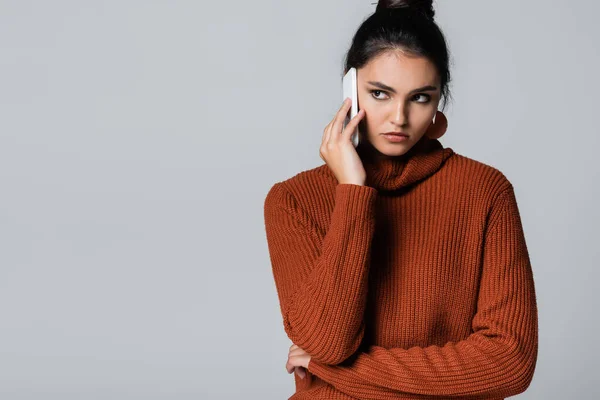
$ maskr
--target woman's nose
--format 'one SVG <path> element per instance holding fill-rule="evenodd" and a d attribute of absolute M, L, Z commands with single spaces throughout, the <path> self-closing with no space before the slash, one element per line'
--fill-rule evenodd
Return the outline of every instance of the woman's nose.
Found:
<path fill-rule="evenodd" d="M 408 118 L 408 110 L 404 103 L 400 102 L 399 104 L 395 106 L 394 113 L 394 122 L 399 125 L 403 125 L 407 122 Z"/>

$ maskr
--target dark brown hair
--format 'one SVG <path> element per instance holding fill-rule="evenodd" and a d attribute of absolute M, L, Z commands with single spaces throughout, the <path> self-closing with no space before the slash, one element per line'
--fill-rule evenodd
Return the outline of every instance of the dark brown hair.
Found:
<path fill-rule="evenodd" d="M 426 57 L 434 64 L 440 77 L 441 89 L 442 110 L 444 110 L 448 101 L 451 97 L 449 86 L 450 81 L 449 52 L 446 40 L 442 32 L 434 20 L 435 12 L 433 8 L 433 0 L 379 0 L 375 12 L 362 23 L 355 34 L 345 58 L 344 74 L 352 67 L 359 69 L 365 65 L 374 58 L 385 52 L 392 50 L 401 50 L 412 55 Z"/>

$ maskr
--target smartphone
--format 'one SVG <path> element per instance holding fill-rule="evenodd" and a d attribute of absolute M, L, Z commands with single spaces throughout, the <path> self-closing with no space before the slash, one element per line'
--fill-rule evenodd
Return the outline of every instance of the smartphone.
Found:
<path fill-rule="evenodd" d="M 355 68 L 350 68 L 343 78 L 342 87 L 343 85 L 343 100 L 349 97 L 352 101 L 351 108 L 348 115 L 346 116 L 343 125 L 344 129 L 353 117 L 354 118 L 358 112 L 357 77 L 357 72 Z M 359 131 L 358 125 L 351 137 L 354 147 L 358 146 L 359 140 Z"/>

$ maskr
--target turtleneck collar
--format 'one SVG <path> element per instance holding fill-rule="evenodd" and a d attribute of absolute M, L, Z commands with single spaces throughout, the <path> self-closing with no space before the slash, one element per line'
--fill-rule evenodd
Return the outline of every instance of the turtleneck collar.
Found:
<path fill-rule="evenodd" d="M 361 141 L 356 149 L 363 163 L 366 173 L 366 185 L 380 190 L 387 191 L 397 190 L 426 178 L 435 173 L 454 152 L 451 148 L 444 148 L 438 140 L 423 136 L 408 152 L 400 156 L 388 156 L 381 153 L 367 141 Z"/>

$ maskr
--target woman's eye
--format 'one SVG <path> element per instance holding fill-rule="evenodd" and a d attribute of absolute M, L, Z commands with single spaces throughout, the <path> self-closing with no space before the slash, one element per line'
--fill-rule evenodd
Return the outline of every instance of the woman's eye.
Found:
<path fill-rule="evenodd" d="M 418 103 L 428 103 L 430 101 L 431 97 L 429 95 L 423 94 L 417 94 L 415 97 L 423 96 L 426 100 L 422 101 L 418 101 Z"/>
<path fill-rule="evenodd" d="M 383 99 L 378 97 L 373 94 L 378 93 L 384 93 L 383 91 L 379 90 L 372 90 L 371 93 L 375 99 L 379 100 L 383 100 Z"/>

